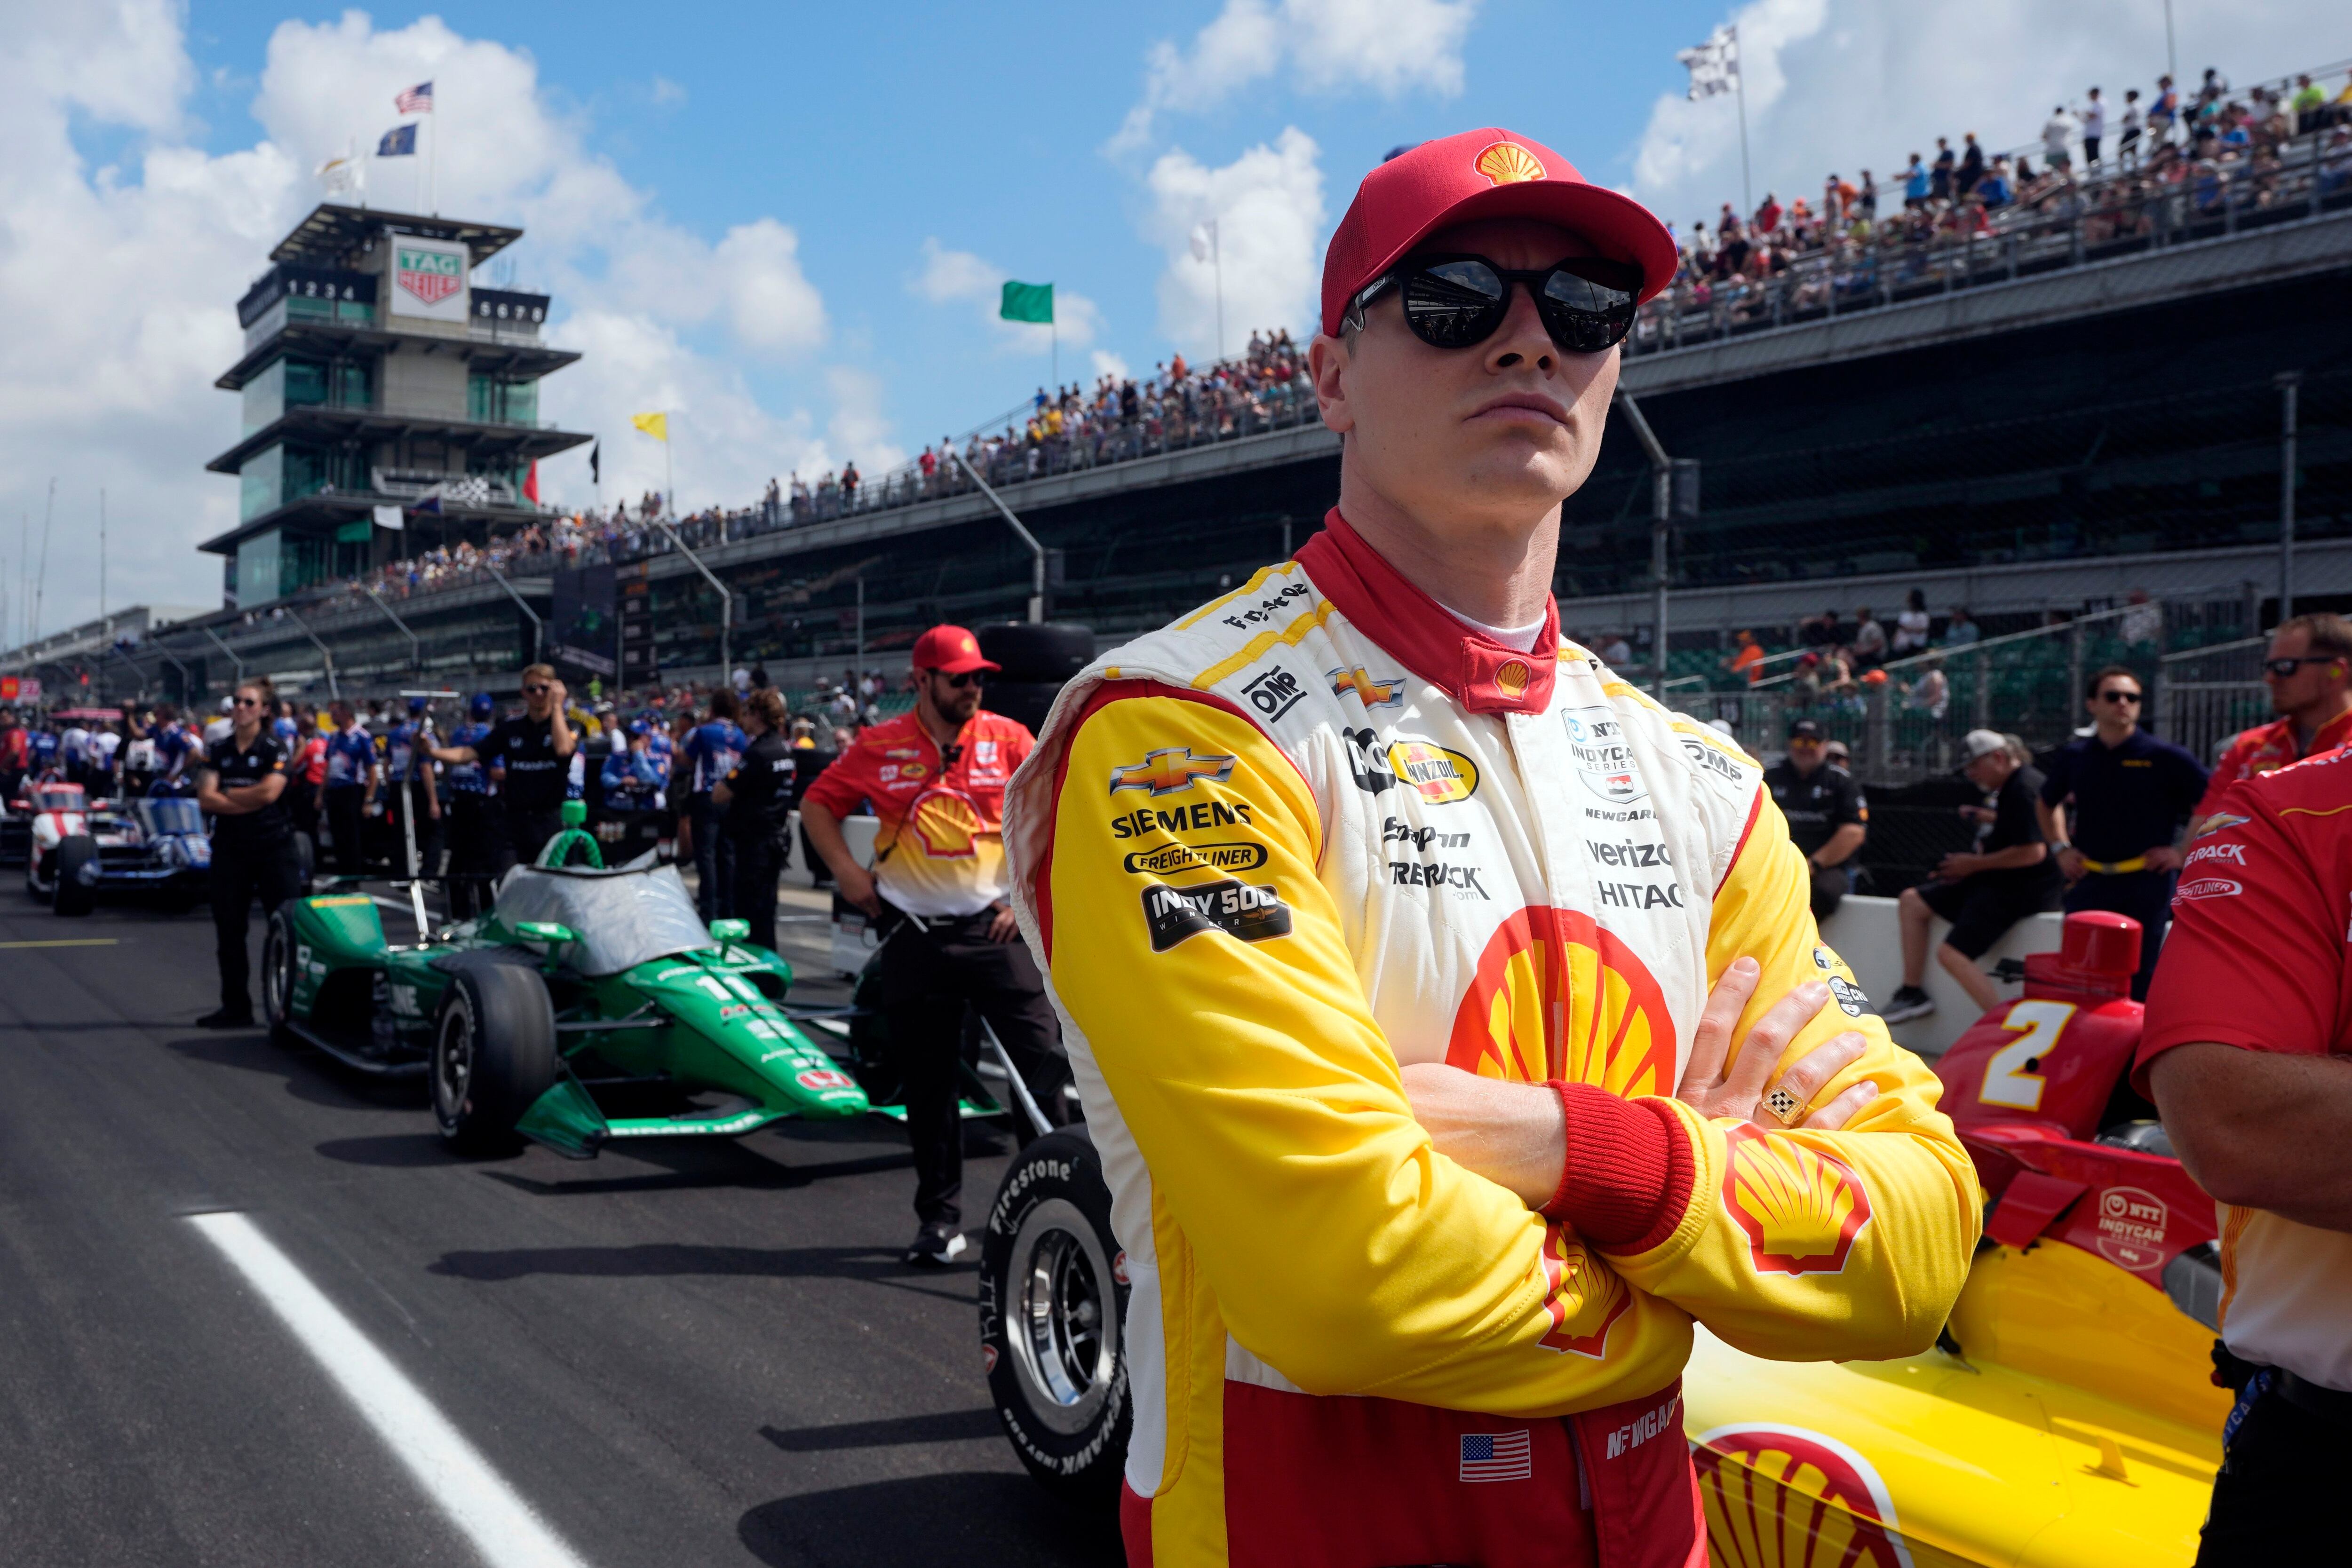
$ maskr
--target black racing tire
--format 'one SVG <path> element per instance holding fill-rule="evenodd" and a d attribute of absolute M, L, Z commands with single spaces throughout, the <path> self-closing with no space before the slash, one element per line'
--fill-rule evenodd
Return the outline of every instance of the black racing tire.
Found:
<path fill-rule="evenodd" d="M 1010 622 L 985 624 L 975 631 L 983 655 L 1003 667 L 992 678 L 993 682 L 1061 684 L 1081 672 L 1097 656 L 1094 631 L 1085 625 L 1066 622 L 1034 623 Z"/>
<path fill-rule="evenodd" d="M 445 1143 L 461 1154 L 482 1156 L 512 1153 L 521 1143 L 515 1125 L 536 1100 L 556 1082 L 561 1068 L 553 1011 L 544 980 L 535 970 L 520 965 L 472 965 L 456 973 L 436 1013 L 427 1071 L 436 1123 Z"/>
<path fill-rule="evenodd" d="M 299 950 L 289 910 L 282 907 L 271 914 L 266 931 L 261 961 L 261 988 L 263 1017 L 273 1045 L 290 1050 L 301 1042 L 292 1024 L 291 999 L 296 987 Z"/>
<path fill-rule="evenodd" d="M 311 888 L 316 871 L 317 851 L 312 835 L 297 829 L 292 834 L 290 853 L 293 861 L 299 894 L 307 895 Z"/>
<path fill-rule="evenodd" d="M 56 852 L 52 906 L 58 916 L 88 916 L 95 907 L 97 897 L 95 879 L 100 856 L 95 839 L 88 834 L 77 834 L 61 840 Z"/>
<path fill-rule="evenodd" d="M 1097 1152 L 1083 1133 L 1065 1128 L 1036 1140 L 1013 1160 L 993 1202 L 982 1244 L 979 1298 L 982 1348 L 992 1402 L 1021 1460 L 1036 1479 L 1067 1501 L 1085 1507 L 1115 1508 L 1133 1419 L 1122 1335 L 1129 1301 L 1124 1258 L 1111 1229 L 1111 1201 Z"/>
<path fill-rule="evenodd" d="M 1034 734 L 1042 730 L 1052 706 L 1066 682 L 993 681 L 985 689 L 984 705 L 988 710 L 1022 724 Z"/>

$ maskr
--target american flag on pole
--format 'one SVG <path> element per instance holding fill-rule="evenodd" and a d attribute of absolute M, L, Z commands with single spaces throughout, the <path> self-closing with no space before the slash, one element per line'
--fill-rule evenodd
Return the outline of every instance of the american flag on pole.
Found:
<path fill-rule="evenodd" d="M 1529 1432 L 1524 1429 L 1506 1434 L 1465 1434 L 1459 1437 L 1459 1480 L 1467 1483 L 1524 1479 L 1531 1478 L 1531 1444 Z"/>
<path fill-rule="evenodd" d="M 396 112 L 402 114 L 431 112 L 434 107 L 433 84 L 429 79 L 399 92 L 394 100 Z"/>

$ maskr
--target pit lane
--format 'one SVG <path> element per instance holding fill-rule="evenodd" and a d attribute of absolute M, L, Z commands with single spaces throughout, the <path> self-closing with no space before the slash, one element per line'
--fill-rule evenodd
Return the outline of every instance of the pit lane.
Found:
<path fill-rule="evenodd" d="M 61 922 L 9 890 L 0 894 L 0 1524 L 10 1562 L 29 1564 L 473 1564 L 477 1552 L 188 1217 L 224 1210 L 246 1215 L 589 1565 L 1103 1564 L 1120 1561 L 1108 1521 L 1071 1518 L 1022 1472 L 989 1407 L 976 1333 L 973 1267 L 922 1271 L 898 1261 L 913 1227 L 907 1144 L 890 1123 L 775 1126 L 741 1140 L 635 1145 L 576 1164 L 538 1147 L 504 1161 L 462 1162 L 442 1153 L 419 1087 L 373 1083 L 309 1050 L 278 1051 L 259 1031 L 211 1034 L 188 1023 L 216 998 L 210 922 L 107 905 L 88 920 Z M 782 928 L 803 1001 L 846 1000 L 823 964 L 824 925 L 806 919 Z M 965 1168 L 968 1223 L 983 1218 L 1010 1142 L 982 1131 Z M 821 901 L 787 888 L 785 915 L 817 915 Z"/>

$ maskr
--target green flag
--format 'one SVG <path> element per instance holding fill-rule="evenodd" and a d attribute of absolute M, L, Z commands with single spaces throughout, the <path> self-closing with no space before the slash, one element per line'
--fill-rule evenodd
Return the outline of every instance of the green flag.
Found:
<path fill-rule="evenodd" d="M 1004 320 L 1042 324 L 1054 323 L 1053 283 L 1034 284 L 1008 280 L 1003 286 L 1000 317 Z"/>

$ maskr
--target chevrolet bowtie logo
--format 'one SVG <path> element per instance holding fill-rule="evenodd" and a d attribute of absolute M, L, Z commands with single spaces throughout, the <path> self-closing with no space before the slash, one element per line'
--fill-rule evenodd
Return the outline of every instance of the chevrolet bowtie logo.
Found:
<path fill-rule="evenodd" d="M 1332 695 L 1336 697 L 1353 692 L 1367 708 L 1401 702 L 1402 677 L 1392 677 L 1383 680 L 1374 679 L 1363 666 L 1333 670 L 1327 673 L 1332 683 Z"/>
<path fill-rule="evenodd" d="M 1182 791 L 1202 779 L 1220 783 L 1229 780 L 1237 759 L 1232 756 L 1202 756 L 1193 754 L 1187 747 L 1150 751 L 1141 763 L 1114 768 L 1108 791 L 1114 794 L 1126 789 L 1146 789 L 1154 797 Z"/>

